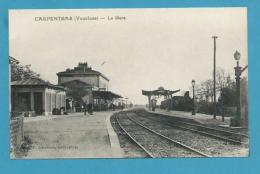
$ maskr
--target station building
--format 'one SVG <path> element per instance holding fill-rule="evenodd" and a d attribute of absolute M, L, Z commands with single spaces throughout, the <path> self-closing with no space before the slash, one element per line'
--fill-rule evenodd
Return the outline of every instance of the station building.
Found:
<path fill-rule="evenodd" d="M 53 111 L 54 107 L 61 111 L 65 111 L 66 109 L 65 98 L 66 100 L 66 92 L 64 87 L 60 86 L 54 85 L 39 78 L 35 78 L 31 77 L 31 78 L 24 79 L 17 81 L 12 81 L 11 84 L 11 111 L 14 112 L 23 112 L 27 114 L 27 116 L 46 115 L 51 115 Z"/>
<path fill-rule="evenodd" d="M 121 98 L 121 96 L 110 91 L 109 90 L 109 79 L 105 75 L 98 71 L 94 70 L 89 66 L 87 62 L 83 63 L 79 63 L 78 66 L 71 69 L 67 69 L 64 71 L 57 73 L 58 79 L 58 84 L 67 88 L 68 89 L 67 94 L 67 98 L 66 102 L 67 110 L 74 111 L 82 111 L 83 105 L 85 104 L 92 103 L 94 110 L 98 111 L 101 110 L 108 110 L 117 99 Z"/>
<path fill-rule="evenodd" d="M 77 67 L 74 67 L 74 69 L 66 69 L 66 71 L 61 72 L 57 73 L 58 79 L 58 84 L 63 84 L 70 81 L 77 80 L 83 82 L 84 82 L 89 85 L 91 85 L 94 90 L 108 90 L 109 79 L 106 76 L 99 72 L 94 70 L 90 67 L 89 67 L 87 62 L 83 63 L 79 63 Z"/>

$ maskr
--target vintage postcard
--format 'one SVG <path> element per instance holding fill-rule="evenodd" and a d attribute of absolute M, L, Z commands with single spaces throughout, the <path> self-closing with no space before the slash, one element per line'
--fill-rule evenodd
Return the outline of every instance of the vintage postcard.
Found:
<path fill-rule="evenodd" d="M 9 10 L 9 55 L 10 89 L 10 159 L 102 158 L 137 158 L 226 157 L 249 157 L 248 92 L 247 8 L 148 8 L 146 9 L 59 9 Z"/>

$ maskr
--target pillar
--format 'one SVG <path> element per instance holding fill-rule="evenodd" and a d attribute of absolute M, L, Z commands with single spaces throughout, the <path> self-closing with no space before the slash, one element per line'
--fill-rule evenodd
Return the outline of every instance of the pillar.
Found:
<path fill-rule="evenodd" d="M 30 91 L 30 101 L 31 109 L 30 107 L 31 111 L 34 111 L 34 96 L 33 91 Z M 29 115 L 31 115 L 30 113 Z"/>
<path fill-rule="evenodd" d="M 42 104 L 42 108 L 43 112 L 42 115 L 46 115 L 46 89 L 44 89 L 42 93 L 42 101 L 43 99 Z"/>
<path fill-rule="evenodd" d="M 236 116 L 236 126 L 241 126 L 241 102 L 240 87 L 240 78 L 238 75 L 236 78 L 236 103 L 237 107 Z"/>
<path fill-rule="evenodd" d="M 53 96 L 52 92 L 50 92 L 50 96 L 51 100 L 50 99 L 50 104 L 51 108 L 50 106 L 50 111 L 52 114 L 53 106 Z"/>
<path fill-rule="evenodd" d="M 171 93 L 170 98 L 170 110 L 172 110 L 172 98 L 173 98 Z"/>
<path fill-rule="evenodd" d="M 148 109 L 150 112 L 151 108 L 151 95 L 148 95 Z"/>

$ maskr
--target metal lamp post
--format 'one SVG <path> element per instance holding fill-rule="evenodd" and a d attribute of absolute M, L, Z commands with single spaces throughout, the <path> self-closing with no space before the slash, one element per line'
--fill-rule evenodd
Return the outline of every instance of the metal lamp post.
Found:
<path fill-rule="evenodd" d="M 236 85 L 236 105 L 237 109 L 236 111 L 236 115 L 235 120 L 234 118 L 231 122 L 231 126 L 241 126 L 242 122 L 241 119 L 242 121 L 241 114 L 241 107 L 240 90 L 240 79 L 241 79 L 240 77 L 242 73 L 246 68 L 247 70 L 248 65 L 243 68 L 239 66 L 239 61 L 241 56 L 239 52 L 237 50 L 234 54 L 234 58 L 237 62 L 236 67 L 234 67 L 235 71 Z"/>
<path fill-rule="evenodd" d="M 190 83 L 192 83 L 193 91 L 193 104 L 192 115 L 193 115 L 197 114 L 195 112 L 195 94 L 194 90 L 195 86 L 195 80 L 191 80 L 193 81 Z"/>

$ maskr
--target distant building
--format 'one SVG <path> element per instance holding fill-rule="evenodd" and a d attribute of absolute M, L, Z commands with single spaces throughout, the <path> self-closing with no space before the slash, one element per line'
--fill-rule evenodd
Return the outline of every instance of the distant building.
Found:
<path fill-rule="evenodd" d="M 37 78 L 27 78 L 29 79 L 24 79 L 17 81 L 15 81 L 11 82 L 11 111 L 14 112 L 25 112 L 29 115 L 27 116 L 44 115 L 51 115 L 53 111 L 54 108 L 65 111 L 66 109 L 65 101 L 66 97 L 65 88 L 61 86 L 54 85 L 41 79 Z"/>
<path fill-rule="evenodd" d="M 99 72 L 94 70 L 90 67 L 89 67 L 87 62 L 83 63 L 79 63 L 77 67 L 74 67 L 74 69 L 68 69 L 65 71 L 57 73 L 58 79 L 58 84 L 63 84 L 70 81 L 75 80 L 79 80 L 88 84 L 92 86 L 94 90 L 108 90 L 109 80 L 106 76 Z"/>
<path fill-rule="evenodd" d="M 94 110 L 104 110 L 108 109 L 114 105 L 111 104 L 117 99 L 122 97 L 108 90 L 109 86 L 109 79 L 103 74 L 98 71 L 94 70 L 90 67 L 89 67 L 87 62 L 79 63 L 78 66 L 71 69 L 67 69 L 64 71 L 57 73 L 58 79 L 58 84 L 67 88 L 68 88 L 67 94 L 66 107 L 72 111 L 81 111 L 89 103 L 93 104 Z"/>

